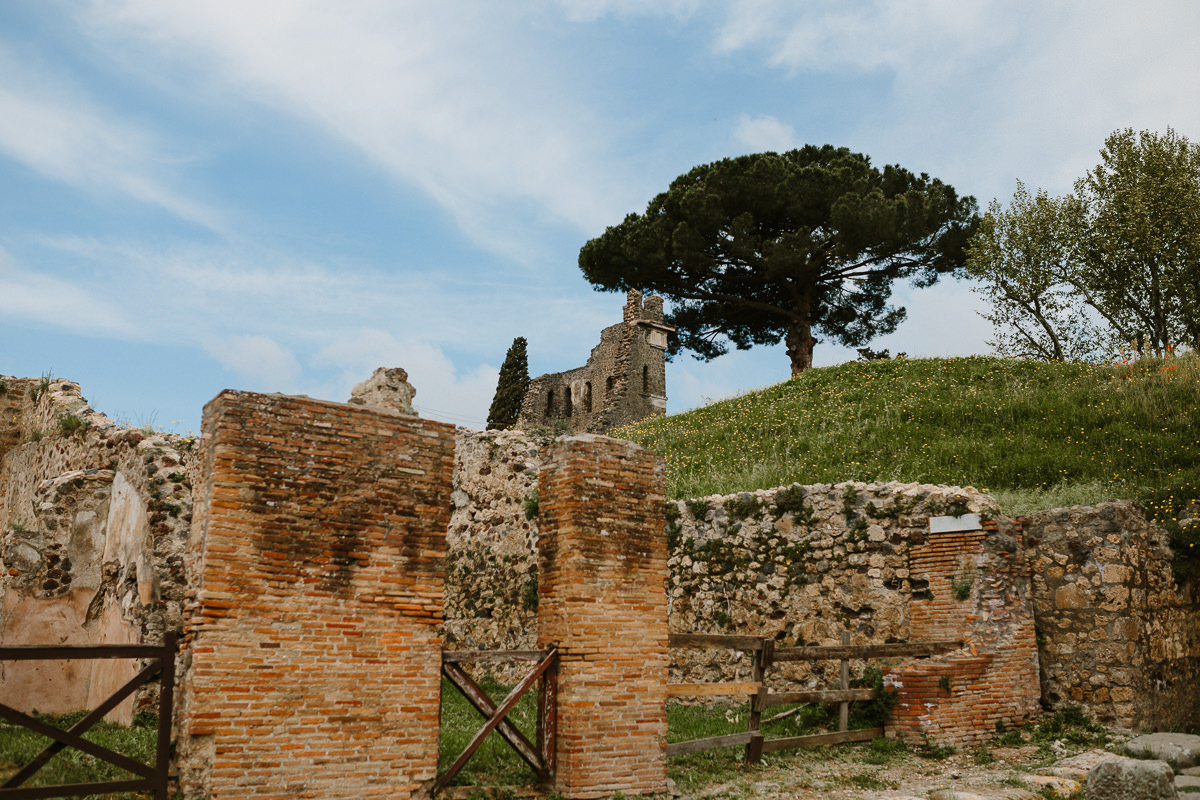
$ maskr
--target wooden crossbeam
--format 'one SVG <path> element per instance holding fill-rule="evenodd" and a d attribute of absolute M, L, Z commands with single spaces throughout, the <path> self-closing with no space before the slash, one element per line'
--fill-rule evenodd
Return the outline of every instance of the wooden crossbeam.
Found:
<path fill-rule="evenodd" d="M 731 682 L 729 683 L 700 683 L 668 684 L 666 688 L 668 697 L 701 697 L 724 696 L 755 695 L 763 685 L 758 682 Z"/>

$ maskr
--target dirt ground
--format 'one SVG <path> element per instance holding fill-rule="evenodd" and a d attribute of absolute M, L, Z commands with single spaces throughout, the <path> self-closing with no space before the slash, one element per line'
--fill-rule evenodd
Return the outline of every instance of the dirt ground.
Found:
<path fill-rule="evenodd" d="M 937 800 L 1035 800 L 1046 797 L 1082 798 L 1082 786 L 1088 768 L 1129 738 L 1129 732 L 1110 731 L 1089 741 L 1049 740 L 1009 748 L 993 744 L 972 752 L 958 752 L 940 757 L 926 757 L 909 750 L 887 754 L 880 745 L 864 744 L 765 756 L 765 765 L 737 770 L 732 779 L 703 786 L 695 785 L 677 790 L 680 797 L 696 800 Z"/>

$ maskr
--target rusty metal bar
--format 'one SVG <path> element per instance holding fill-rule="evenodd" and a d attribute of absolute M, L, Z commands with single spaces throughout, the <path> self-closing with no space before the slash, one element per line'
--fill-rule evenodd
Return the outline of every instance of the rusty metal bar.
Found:
<path fill-rule="evenodd" d="M 127 696 L 158 674 L 161 668 L 161 663 L 156 661 L 142 670 L 103 703 L 69 729 L 70 733 L 81 736 L 124 700 Z M 68 746 L 63 741 L 55 740 L 33 759 L 1 785 L 0 790 L 19 786 L 35 774 L 56 754 Z"/>
<path fill-rule="evenodd" d="M 167 631 L 164 637 L 163 652 L 161 658 L 161 673 L 155 770 L 155 800 L 168 800 L 169 771 L 171 758 L 171 739 L 174 696 L 175 667 L 177 644 L 177 635 L 175 631 Z"/>
<path fill-rule="evenodd" d="M 164 645 L 125 644 L 123 645 L 68 645 L 46 646 L 18 645 L 0 646 L 0 661 L 45 660 L 86 660 L 101 659 L 160 658 Z"/>

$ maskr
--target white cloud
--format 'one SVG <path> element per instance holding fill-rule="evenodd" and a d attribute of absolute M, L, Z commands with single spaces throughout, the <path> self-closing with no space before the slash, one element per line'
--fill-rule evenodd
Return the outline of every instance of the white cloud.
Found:
<path fill-rule="evenodd" d="M 247 382 L 246 388 L 250 390 L 293 392 L 301 373 L 301 367 L 294 354 L 270 337 L 263 335 L 234 335 L 219 339 L 207 341 L 203 347 L 213 358 Z"/>
<path fill-rule="evenodd" d="M 123 194 L 143 203 L 158 206 L 181 218 L 214 229 L 221 225 L 218 213 L 178 193 L 161 175 L 170 159 L 150 132 L 97 107 L 87 96 L 75 88 L 32 69 L 4 47 L 0 45 L 0 151 L 44 176 L 100 195 Z"/>
<path fill-rule="evenodd" d="M 749 152 L 785 152 L 798 146 L 796 133 L 793 127 L 772 116 L 751 117 L 743 113 L 734 132 L 734 138 L 737 143 L 747 148 Z"/>
<path fill-rule="evenodd" d="M 643 0 L 553 0 L 562 10 L 568 19 L 578 22 L 590 22 L 605 16 L 633 17 L 650 15 L 659 16 L 669 15 L 680 18 L 686 17 L 698 9 L 702 4 L 702 0 L 657 0 L 653 3 L 648 3 Z"/>
<path fill-rule="evenodd" d="M 145 58 L 186 65 L 195 81 L 212 93 L 214 86 L 300 118 L 356 149 L 399 181 L 417 185 L 446 209 L 472 238 L 501 253 L 527 255 L 537 245 L 522 230 L 532 216 L 590 232 L 620 216 L 630 205 L 629 178 L 602 161 L 606 143 L 599 118 L 578 97 L 559 64 L 544 62 L 535 24 L 546 10 L 479 2 L 458 4 L 367 2 L 343 3 L 219 0 L 202 3 L 162 3 L 155 0 L 128 0 L 94 5 L 88 21 L 115 49 L 150 48 Z"/>
<path fill-rule="evenodd" d="M 485 427 L 489 407 L 496 388 L 499 372 L 498 368 L 483 363 L 462 375 L 441 349 L 425 342 L 397 338 L 383 330 L 364 328 L 352 334 L 336 338 L 320 348 L 312 358 L 313 366 L 339 369 L 340 377 L 326 389 L 334 395 L 331 399 L 346 401 L 354 384 L 367 379 L 379 367 L 401 367 L 407 371 L 410 382 L 416 390 L 414 405 L 422 416 L 446 421 L 477 429 Z"/>
<path fill-rule="evenodd" d="M 1115 0 L 1077 0 L 1050 4 L 1029 0 L 964 3 L 953 0 L 870 0 L 862 3 L 816 0 L 799 4 L 781 0 L 737 0 L 714 37 L 717 52 L 745 51 L 798 78 L 815 72 L 857 78 L 872 74 L 890 85 L 881 102 L 844 116 L 856 127 L 845 144 L 867 150 L 881 162 L 895 162 L 945 178 L 985 201 L 1010 195 L 1015 177 L 1056 193 L 1070 190 L 1072 182 L 1095 164 L 1105 136 L 1119 128 L 1163 130 L 1168 124 L 1196 139 L 1200 133 L 1200 55 L 1192 40 L 1200 22 L 1200 5 L 1188 0 L 1148 0 L 1135 6 Z"/>
<path fill-rule="evenodd" d="M 26 270 L 4 249 L 0 247 L 0 312 L 6 319 L 33 322 L 55 328 L 64 328 L 73 332 L 123 337 L 137 336 L 137 327 L 129 317 L 128 310 L 108 301 L 102 296 L 72 281 Z"/>
<path fill-rule="evenodd" d="M 990 353 L 992 349 L 985 343 L 992 335 L 992 325 L 978 314 L 986 305 L 978 294 L 972 291 L 973 282 L 944 279 L 934 286 L 915 290 L 905 286 L 898 286 L 892 304 L 905 306 L 908 316 L 895 333 L 880 337 L 869 345 L 874 349 L 891 349 L 892 356 L 905 351 L 909 357 L 948 357 Z"/>

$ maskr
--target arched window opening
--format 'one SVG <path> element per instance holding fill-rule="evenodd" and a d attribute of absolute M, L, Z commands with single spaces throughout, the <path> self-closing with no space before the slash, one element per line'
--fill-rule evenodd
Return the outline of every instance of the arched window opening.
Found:
<path fill-rule="evenodd" d="M 642 389 L 643 393 L 649 393 L 649 371 L 648 366 L 644 365 L 642 369 Z"/>
<path fill-rule="evenodd" d="M 565 412 L 567 417 L 573 416 L 573 399 L 570 387 L 566 387 L 564 391 L 565 399 Z"/>
<path fill-rule="evenodd" d="M 614 388 L 615 384 L 615 378 L 612 376 L 608 376 L 606 380 L 606 384 L 605 393 L 606 398 L 610 397 L 613 393 Z"/>
<path fill-rule="evenodd" d="M 584 382 L 583 397 L 584 413 L 592 413 L 592 390 L 590 382 Z"/>
<path fill-rule="evenodd" d="M 553 416 L 554 412 L 554 390 L 550 389 L 547 393 L 546 398 L 546 403 L 545 412 L 546 416 Z"/>

